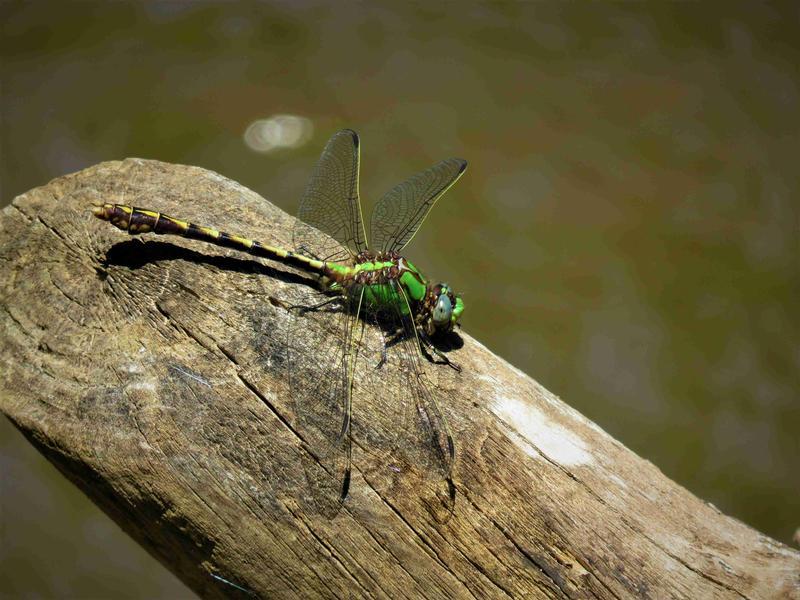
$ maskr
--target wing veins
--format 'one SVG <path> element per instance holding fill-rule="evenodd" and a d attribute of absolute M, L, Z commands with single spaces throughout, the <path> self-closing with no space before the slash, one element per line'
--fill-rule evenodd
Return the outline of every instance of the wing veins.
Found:
<path fill-rule="evenodd" d="M 377 249 L 399 251 L 411 241 L 433 205 L 460 177 L 466 168 L 467 162 L 460 159 L 451 158 L 440 162 L 426 170 L 412 176 L 394 187 L 379 200 L 373 211 L 371 221 L 371 238 Z"/>

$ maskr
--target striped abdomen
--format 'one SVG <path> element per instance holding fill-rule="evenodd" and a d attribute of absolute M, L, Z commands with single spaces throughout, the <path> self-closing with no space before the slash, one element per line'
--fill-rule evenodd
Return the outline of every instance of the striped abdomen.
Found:
<path fill-rule="evenodd" d="M 280 248 L 262 244 L 256 241 L 177 219 L 158 212 L 119 204 L 107 203 L 93 206 L 93 214 L 100 219 L 109 222 L 118 228 L 132 235 L 147 233 L 174 235 L 207 242 L 217 245 L 242 251 L 257 256 L 282 262 L 301 269 L 326 275 L 330 270 L 327 264 Z"/>

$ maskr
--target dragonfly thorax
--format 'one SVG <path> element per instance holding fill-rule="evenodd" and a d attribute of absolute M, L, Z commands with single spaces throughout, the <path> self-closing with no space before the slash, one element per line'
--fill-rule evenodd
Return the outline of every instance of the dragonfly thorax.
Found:
<path fill-rule="evenodd" d="M 412 314 L 416 324 L 429 335 L 450 331 L 457 323 L 464 309 L 462 299 L 445 283 L 430 284 L 419 270 L 409 261 L 396 252 L 376 252 L 365 250 L 357 255 L 352 266 L 330 264 L 330 278 L 355 301 L 363 294 L 363 300 L 372 310 L 396 310 L 403 314 Z"/>
<path fill-rule="evenodd" d="M 371 262 L 385 262 L 396 261 L 403 258 L 397 251 L 381 251 L 363 250 L 357 254 L 355 258 L 355 264 L 361 264 Z"/>

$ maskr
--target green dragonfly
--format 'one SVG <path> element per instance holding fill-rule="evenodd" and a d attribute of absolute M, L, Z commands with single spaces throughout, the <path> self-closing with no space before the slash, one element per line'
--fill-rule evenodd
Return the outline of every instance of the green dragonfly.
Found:
<path fill-rule="evenodd" d="M 176 235 L 235 249 L 289 265 L 316 276 L 317 285 L 299 294 L 291 303 L 272 300 L 293 314 L 287 345 L 289 383 L 303 437 L 314 456 L 335 479 L 339 505 L 348 497 L 352 468 L 353 426 L 355 420 L 367 440 L 386 451 L 385 470 L 399 475 L 412 472 L 438 487 L 442 482 L 450 511 L 456 498 L 453 477 L 455 442 L 440 404 L 427 379 L 423 359 L 457 368 L 434 344 L 434 339 L 453 330 L 464 311 L 463 299 L 447 284 L 431 282 L 410 262 L 399 253 L 413 237 L 437 200 L 456 182 L 466 169 L 467 162 L 456 158 L 447 159 L 395 186 L 375 204 L 367 239 L 359 197 L 360 140 L 354 131 L 343 130 L 333 135 L 319 158 L 301 201 L 293 238 L 295 250 L 291 251 L 174 218 L 152 210 L 111 203 L 93 206 L 94 215 L 133 235 L 147 233 Z M 394 423 L 393 432 L 376 433 L 369 425 L 370 414 L 353 419 L 353 396 L 360 383 L 366 389 L 387 390 L 381 399 L 384 422 Z M 370 339 L 377 356 L 373 365 L 361 369 Z M 377 376 L 376 387 L 366 381 Z"/>

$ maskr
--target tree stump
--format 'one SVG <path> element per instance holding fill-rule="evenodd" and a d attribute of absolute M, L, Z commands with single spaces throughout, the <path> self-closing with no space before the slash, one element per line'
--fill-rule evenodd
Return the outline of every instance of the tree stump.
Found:
<path fill-rule="evenodd" d="M 286 310 L 270 301 L 308 283 L 307 277 L 287 267 L 185 239 L 149 236 L 135 239 L 90 216 L 93 202 L 132 203 L 288 248 L 294 219 L 242 186 L 204 169 L 134 159 L 103 163 L 19 196 L 0 216 L 0 327 L 0 409 L 53 464 L 151 553 L 201 596 L 436 598 L 505 597 L 800 598 L 800 554 L 720 512 L 682 488 L 531 379 L 462 333 L 463 345 L 448 354 L 464 371 L 429 364 L 425 366 L 457 443 L 455 508 L 450 518 L 441 521 L 413 489 L 380 486 L 376 474 L 395 467 L 366 443 L 356 443 L 350 496 L 333 515 L 313 510 L 308 491 L 318 469 L 298 430 L 285 372 Z M 356 398 L 365 414 L 391 397 L 391 390 L 364 382 Z"/>

